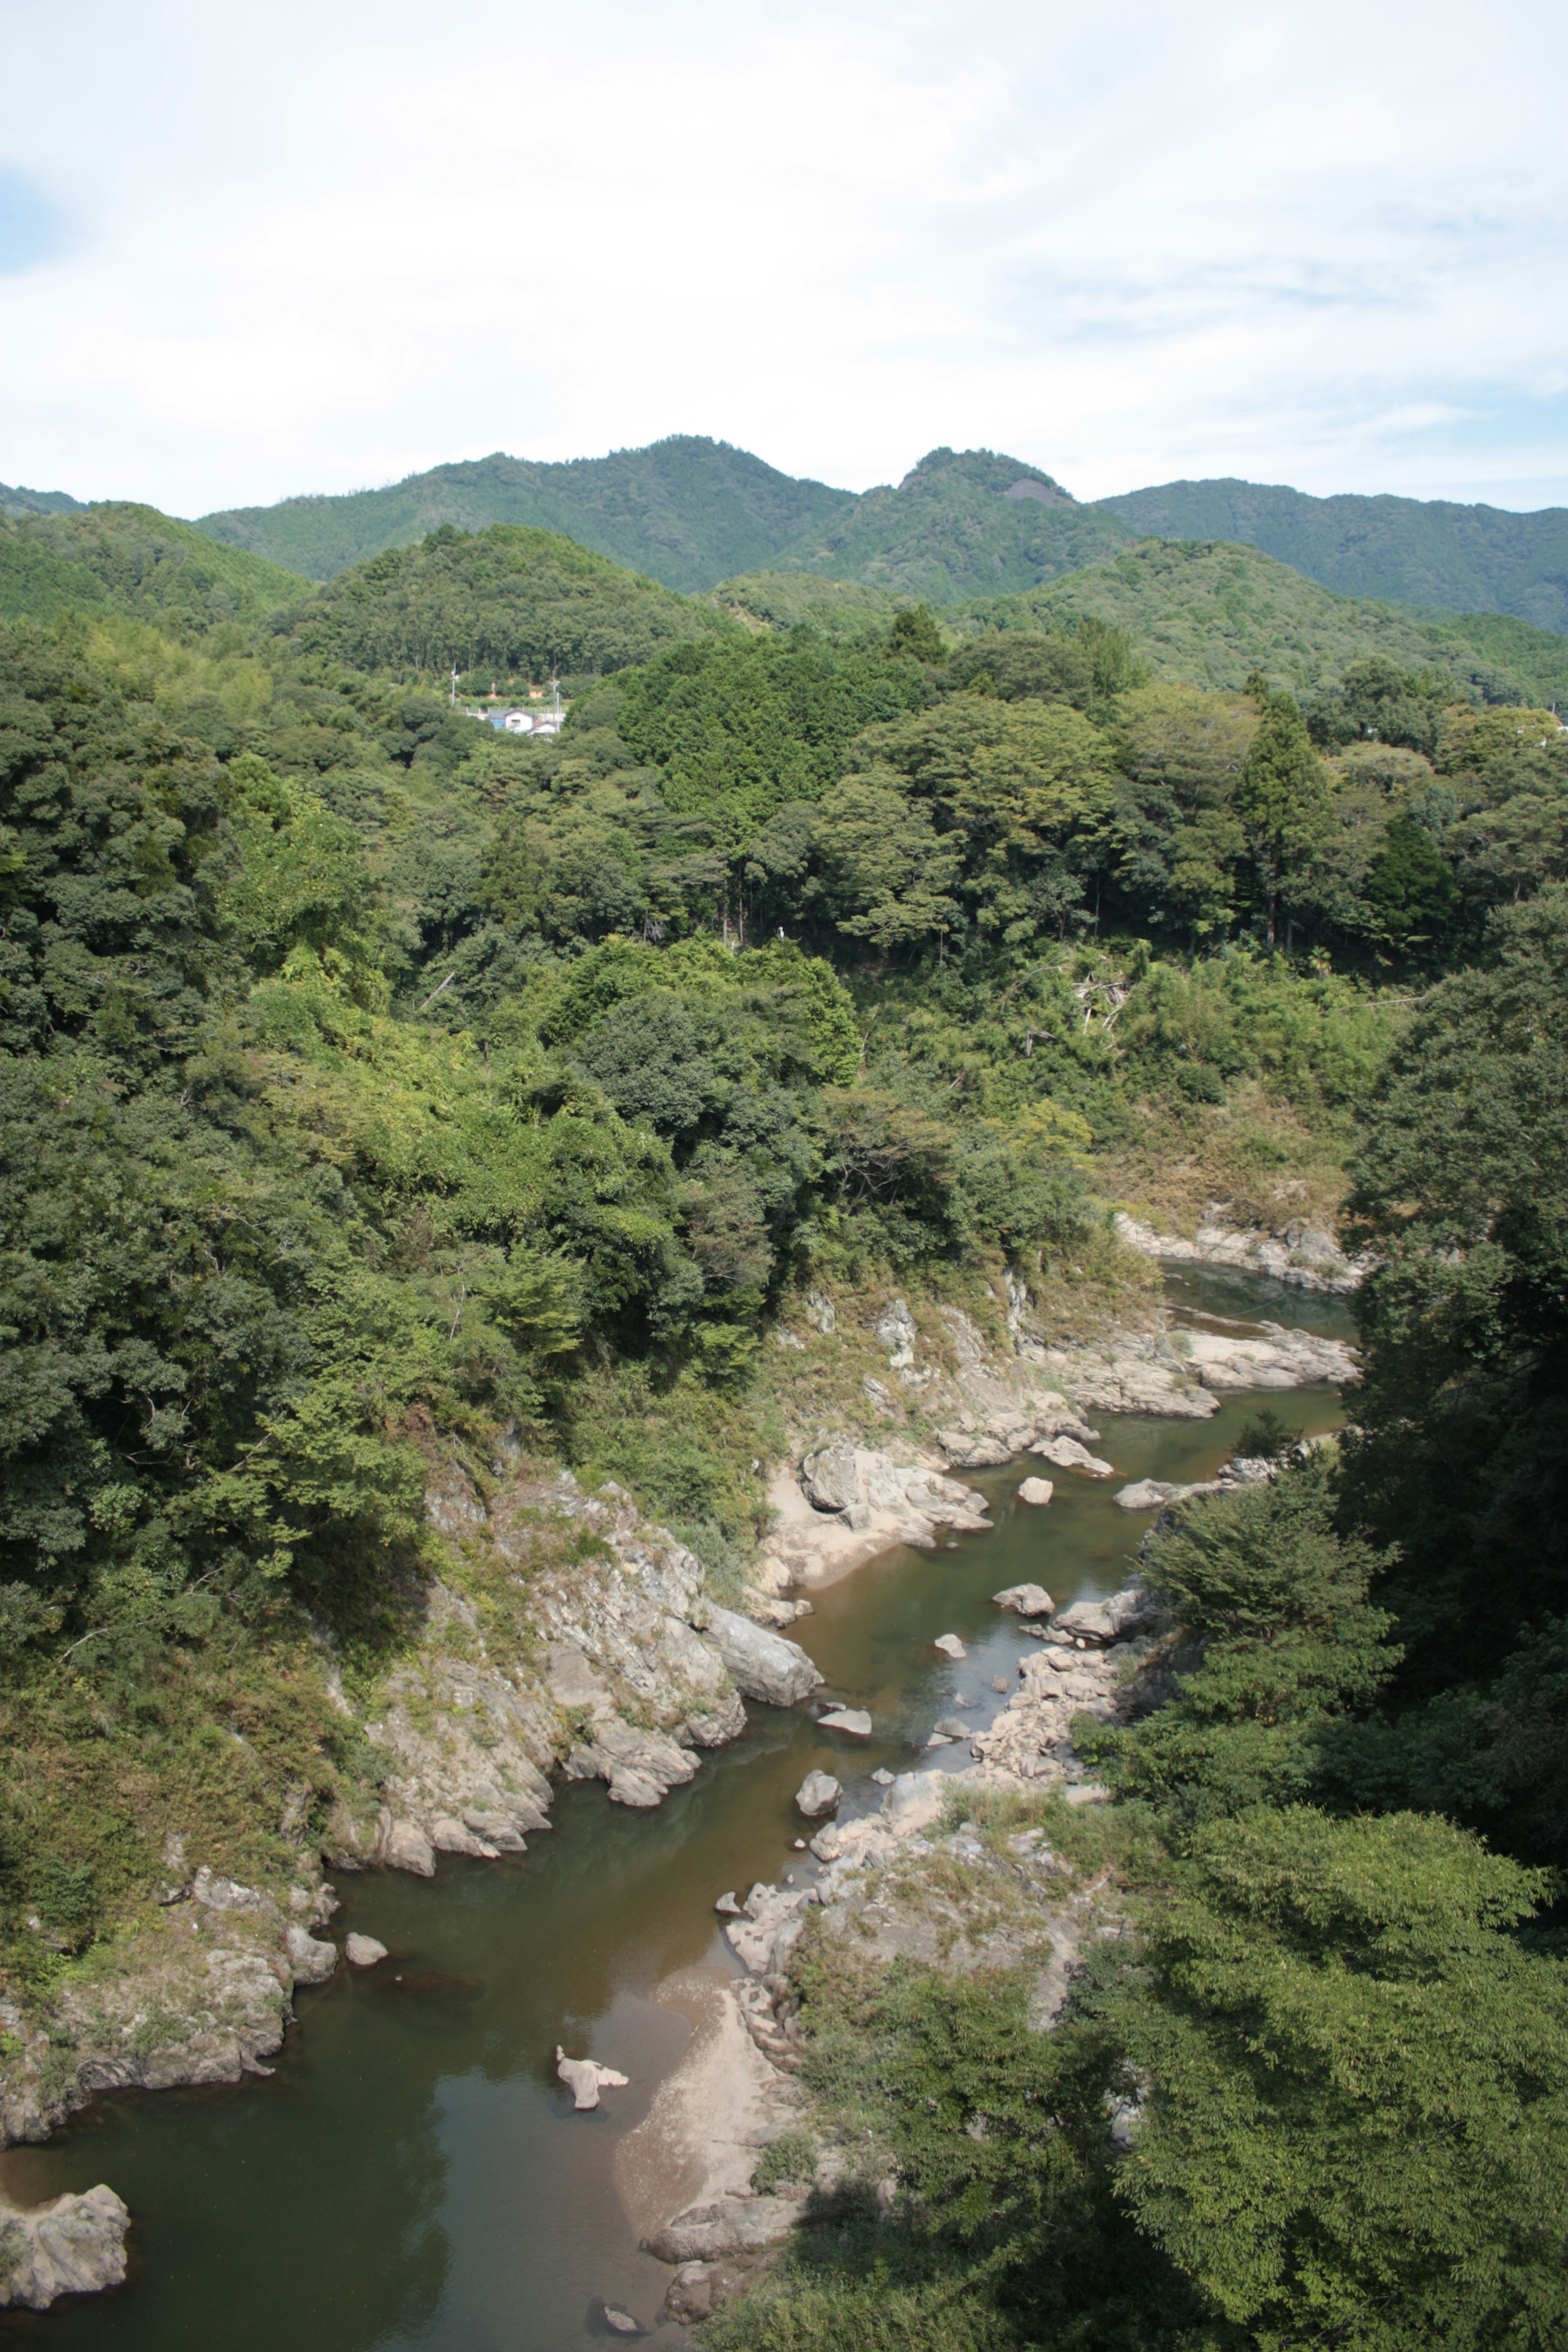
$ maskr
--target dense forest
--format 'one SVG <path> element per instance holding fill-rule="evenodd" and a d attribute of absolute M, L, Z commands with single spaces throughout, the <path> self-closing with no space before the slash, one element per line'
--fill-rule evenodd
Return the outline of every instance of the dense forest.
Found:
<path fill-rule="evenodd" d="M 1568 2336 L 1568 1979 L 1560 1906 L 1568 1711 L 1562 1483 L 1568 1095 L 1568 729 L 1458 635 L 1366 645 L 1323 591 L 1262 614 L 1265 558 L 1161 547 L 1137 613 L 1053 590 L 996 610 L 689 601 L 537 530 L 445 529 L 316 588 L 135 509 L 14 521 L 0 544 L 22 588 L 0 639 L 0 1973 L 31 1998 L 91 1955 L 152 1883 L 137 1792 L 177 1774 L 195 1819 L 239 1821 L 254 1759 L 298 1719 L 310 1645 L 330 1639 L 350 1670 L 397 1654 L 431 1435 L 482 1449 L 509 1423 L 542 1455 L 625 1483 L 732 1594 L 766 1515 L 763 1465 L 779 1447 L 769 1325 L 812 1279 L 930 1288 L 1012 1268 L 1066 1314 L 1104 1314 L 1128 1276 L 1110 1219 L 1152 1161 L 1245 1206 L 1292 1183 L 1344 1213 L 1376 1261 L 1357 1304 L 1366 1367 L 1344 1443 L 1301 1458 L 1284 1423 L 1259 1425 L 1278 1478 L 1195 1507 L 1158 1537 L 1151 1569 L 1188 1643 L 1168 1703 L 1093 1750 L 1118 1800 L 1070 1831 L 1126 1888 L 1131 1935 L 1086 1969 L 1055 2034 L 1026 2032 L 1020 1990 L 902 1968 L 853 1997 L 826 1970 L 808 1987 L 809 2078 L 885 2137 L 901 2185 L 892 2223 L 832 2231 L 715 2326 L 719 2345 L 1390 2352 L 1547 2352 Z M 468 694 L 560 664 L 576 690 L 559 738 L 507 738 L 434 688 L 458 660 Z M 1188 587 L 1241 564 L 1228 634 Z M 322 1772 L 352 1769 L 344 1729 L 321 1709 Z"/>

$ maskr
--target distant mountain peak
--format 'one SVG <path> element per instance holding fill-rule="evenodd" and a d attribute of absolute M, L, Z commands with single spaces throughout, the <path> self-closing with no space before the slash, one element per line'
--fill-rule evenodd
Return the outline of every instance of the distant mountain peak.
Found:
<path fill-rule="evenodd" d="M 1042 469 L 986 448 L 956 451 L 944 445 L 930 451 L 898 482 L 898 491 L 935 485 L 956 476 L 973 487 L 1016 499 L 1029 499 L 1043 504 L 1078 504 L 1070 492 Z"/>

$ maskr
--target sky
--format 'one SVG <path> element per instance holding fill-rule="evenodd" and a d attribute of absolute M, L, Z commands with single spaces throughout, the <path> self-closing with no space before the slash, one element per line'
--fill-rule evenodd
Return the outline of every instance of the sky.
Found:
<path fill-rule="evenodd" d="M 177 515 L 383 483 L 453 457 L 594 456 L 679 432 L 712 434 L 786 469 L 855 489 L 898 478 L 931 446 L 993 447 L 1050 471 L 1084 499 L 1185 477 L 1234 475 L 1318 492 L 1387 490 L 1523 508 L 1568 503 L 1568 9 L 1531 0 L 1494 5 L 1105 0 L 1092 10 L 1048 0 L 795 0 L 788 9 L 742 0 L 476 0 L 452 13 L 395 0 L 277 0 L 258 13 L 173 0 L 0 0 L 0 481 L 148 501 Z"/>

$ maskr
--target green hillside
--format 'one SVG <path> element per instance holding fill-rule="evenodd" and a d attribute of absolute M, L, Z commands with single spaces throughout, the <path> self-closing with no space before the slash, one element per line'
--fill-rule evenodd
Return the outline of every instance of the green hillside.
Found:
<path fill-rule="evenodd" d="M 80 512 L 85 510 L 84 504 L 63 491 L 38 491 L 0 483 L 0 515 L 10 517 L 43 514 Z"/>
<path fill-rule="evenodd" d="M 557 532 L 682 593 L 698 593 L 730 574 L 767 565 L 786 542 L 854 504 L 853 494 L 789 477 L 745 452 L 702 436 L 679 435 L 643 448 L 556 464 L 531 463 L 498 453 L 480 460 L 444 465 L 391 486 L 338 496 L 298 497 L 270 506 L 216 512 L 200 519 L 197 528 L 214 540 L 260 553 L 316 579 L 325 579 L 387 548 L 409 544 L 446 523 L 474 532 L 501 522 Z"/>
<path fill-rule="evenodd" d="M 1300 692 L 1335 678 L 1352 662 L 1378 655 L 1410 669 L 1436 667 L 1491 701 L 1568 702 L 1568 642 L 1518 621 L 1416 610 L 1336 594 L 1258 551 L 1240 544 L 1150 539 L 1074 574 L 1026 593 L 980 602 L 947 616 L 955 626 L 1038 630 L 1089 617 L 1123 628 L 1161 677 L 1210 688 L 1237 689 L 1255 669 L 1279 687 Z"/>
<path fill-rule="evenodd" d="M 647 661 L 668 646 L 735 627 L 728 616 L 626 570 L 561 535 L 503 524 L 469 535 L 447 523 L 412 547 L 388 550 L 353 567 L 278 615 L 276 629 L 298 652 L 327 654 L 354 670 L 443 678 L 454 664 L 476 684 L 524 677 L 600 675 Z"/>
<path fill-rule="evenodd" d="M 720 582 L 711 593 L 711 602 L 753 628 L 787 629 L 805 623 L 831 638 L 862 643 L 885 636 L 897 611 L 912 601 L 854 581 L 821 578 L 800 572 L 763 570 Z"/>
<path fill-rule="evenodd" d="M 1083 566 L 1127 541 L 1127 528 L 1093 508 L 1082 506 L 1041 470 L 994 452 L 940 449 L 930 452 L 897 486 L 874 488 L 827 525 L 801 533 L 777 558 L 778 570 L 801 570 L 873 586 L 890 595 L 944 604 L 968 597 L 1025 589 Z"/>
<path fill-rule="evenodd" d="M 306 590 L 301 578 L 243 550 L 216 545 L 193 527 L 142 505 L 108 503 L 75 511 L 0 520 L 0 615 L 48 621 L 68 609 L 120 611 L 189 635 L 231 622 L 254 623 Z"/>
<path fill-rule="evenodd" d="M 1265 486 L 1228 478 L 1170 483 L 1101 500 L 1099 507 L 1142 533 L 1171 539 L 1215 539 L 1249 543 L 1342 593 L 1451 609 L 1510 614 L 1540 628 L 1568 633 L 1568 509 L 1518 514 L 1490 507 L 1383 496 L 1313 497 L 1284 486 Z"/>

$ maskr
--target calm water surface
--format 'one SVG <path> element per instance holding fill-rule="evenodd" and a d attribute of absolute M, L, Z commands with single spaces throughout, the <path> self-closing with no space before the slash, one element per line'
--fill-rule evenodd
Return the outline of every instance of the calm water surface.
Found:
<path fill-rule="evenodd" d="M 26 2203 L 108 2180 L 134 2215 L 132 2276 L 122 2291 L 0 2319 L 6 2343 L 67 2352 L 261 2352 L 307 2337 L 349 2352 L 567 2352 L 610 2340 L 597 2305 L 605 2296 L 655 2323 L 669 2273 L 637 2250 L 611 2179 L 616 2140 L 642 2118 L 690 2030 L 650 1999 L 664 1974 L 703 1958 L 731 1966 L 711 1908 L 716 1895 L 795 1866 L 794 1791 L 815 1765 L 851 1780 L 881 1764 L 910 1769 L 935 1718 L 967 1696 L 977 1727 L 1001 1706 L 990 1678 L 1013 1672 L 1027 1640 L 988 1600 L 1004 1585 L 1032 1579 L 1063 1602 L 1119 1583 L 1149 1519 L 1116 1509 L 1112 1492 L 1127 1478 L 1198 1479 L 1228 1456 L 1253 1402 L 1237 1399 L 1201 1426 L 1104 1415 L 1101 1449 L 1119 1475 L 1103 1485 L 1062 1473 L 1050 1507 L 1032 1510 L 1014 1499 L 1028 1463 L 978 1475 L 997 1526 L 932 1553 L 892 1552 L 822 1594 L 795 1632 L 827 1676 L 830 1694 L 869 1707 L 878 1731 L 869 1748 L 822 1735 L 805 1715 L 751 1706 L 751 1730 L 650 1815 L 611 1806 L 597 1783 L 565 1789 L 526 1858 L 488 1864 L 445 1857 L 430 1883 L 398 1875 L 342 1876 L 335 1929 L 374 1933 L 394 1955 L 381 1969 L 298 1995 L 299 2018 L 266 2083 L 102 2099 L 48 2145 L 0 2158 L 5 2187 Z M 1196 1315 L 1273 1319 L 1345 1333 L 1343 1305 L 1234 1276 L 1184 1271 L 1169 1284 L 1172 1304 Z M 556 2042 L 622 2069 L 632 2081 L 592 2116 L 575 2116 L 552 2074 Z M 1341 1419 L 1338 1396 L 1323 1389 L 1272 1400 L 1287 1418 L 1315 1433 Z M 971 1644 L 968 1660 L 952 1665 L 930 1646 L 945 1631 Z M 658 2327 L 659 2343 L 683 2343 L 683 2330 Z"/>

